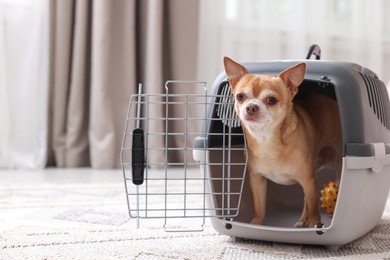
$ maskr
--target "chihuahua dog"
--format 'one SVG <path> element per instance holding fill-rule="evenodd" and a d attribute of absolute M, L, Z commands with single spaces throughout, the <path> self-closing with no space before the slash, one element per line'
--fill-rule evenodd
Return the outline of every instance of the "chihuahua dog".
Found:
<path fill-rule="evenodd" d="M 246 68 L 225 56 L 224 61 L 225 69 L 235 101 L 235 110 L 240 119 L 247 142 L 247 148 L 249 181 L 253 196 L 255 215 L 252 220 L 251 224 L 262 224 L 265 218 L 266 200 L 266 178 L 282 185 L 300 184 L 304 193 L 304 204 L 302 214 L 295 227 L 315 227 L 321 220 L 319 211 L 316 178 L 316 171 L 320 168 L 330 165 L 339 175 L 341 168 L 342 146 L 340 120 L 336 101 L 324 95 L 309 91 L 303 94 L 303 99 L 294 98 L 298 92 L 299 85 L 303 82 L 306 69 L 306 63 L 300 63 L 285 70 L 276 77 L 261 75 L 250 74 Z"/>

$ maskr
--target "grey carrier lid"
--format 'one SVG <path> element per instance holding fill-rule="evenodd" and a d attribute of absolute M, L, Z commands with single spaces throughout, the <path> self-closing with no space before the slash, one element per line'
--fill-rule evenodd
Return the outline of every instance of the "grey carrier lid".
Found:
<path fill-rule="evenodd" d="M 390 105 L 387 91 L 385 85 L 374 72 L 357 64 L 348 62 L 329 61 L 319 60 L 289 60 L 287 61 L 271 61 L 248 63 L 243 63 L 250 73 L 269 75 L 276 76 L 285 69 L 300 62 L 305 62 L 307 67 L 305 79 L 300 87 L 300 91 L 315 91 L 326 95 L 336 100 L 338 104 L 340 115 L 344 147 L 344 155 L 359 156 L 373 156 L 375 153 L 372 143 L 386 143 L 386 154 L 390 153 L 390 112 Z M 223 137 L 222 133 L 227 132 L 226 128 L 231 128 L 230 131 L 237 132 L 242 131 L 240 127 L 224 124 L 218 120 L 218 108 L 221 104 L 221 100 L 217 100 L 224 90 L 228 85 L 227 78 L 225 72 L 221 72 L 216 79 L 211 90 L 211 95 L 215 102 L 209 102 L 208 113 L 208 118 L 213 120 L 207 120 L 204 127 L 207 129 L 208 136 L 200 136 L 194 140 L 194 148 L 214 147 L 217 146 L 223 141 Z M 237 138 L 235 142 L 240 143 L 244 140 Z M 221 133 L 221 135 L 216 135 L 216 133 Z"/>

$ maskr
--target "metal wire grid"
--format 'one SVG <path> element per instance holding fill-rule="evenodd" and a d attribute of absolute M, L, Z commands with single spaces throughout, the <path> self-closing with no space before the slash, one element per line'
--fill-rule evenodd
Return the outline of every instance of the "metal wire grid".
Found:
<path fill-rule="evenodd" d="M 245 175 L 246 164 L 244 144 L 238 145 L 231 142 L 234 138 L 239 137 L 244 138 L 242 132 L 233 130 L 240 127 L 234 111 L 234 102 L 227 83 L 217 95 L 208 95 L 205 83 L 197 82 L 169 81 L 165 84 L 166 94 L 134 94 L 130 98 L 122 147 L 121 158 L 126 190 L 128 207 L 130 217 L 138 219 L 138 224 L 140 218 L 165 218 L 164 228 L 168 225 L 166 220 L 181 218 L 202 218 L 202 229 L 206 217 L 234 218 L 238 214 Z M 132 150 L 133 130 L 136 125 L 144 130 L 145 158 L 143 184 L 135 185 L 132 170 Z M 169 93 L 175 84 L 201 87 L 201 93 L 193 94 L 183 94 Z M 207 121 L 224 123 L 221 131 L 214 133 L 207 130 L 205 126 Z M 215 147 L 208 147 L 208 141 L 211 137 L 221 140 L 221 144 Z M 201 148 L 193 146 L 193 140 L 200 137 L 205 137 Z M 203 158 L 194 160 L 194 153 L 199 153 Z M 210 111 L 210 107 L 217 112 Z"/>

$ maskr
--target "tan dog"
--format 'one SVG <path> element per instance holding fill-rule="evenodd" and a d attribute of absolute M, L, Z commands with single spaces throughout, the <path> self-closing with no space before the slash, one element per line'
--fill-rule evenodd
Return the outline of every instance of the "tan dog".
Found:
<path fill-rule="evenodd" d="M 294 98 L 298 91 L 299 85 L 303 82 L 306 69 L 306 63 L 300 63 L 281 72 L 278 77 L 249 74 L 246 68 L 226 57 L 224 61 L 225 68 L 235 100 L 235 109 L 241 121 L 247 141 L 249 182 L 253 193 L 255 215 L 250 223 L 257 224 L 263 223 L 265 217 L 266 187 L 266 178 L 280 184 L 288 185 L 298 183 L 302 186 L 304 194 L 304 205 L 302 214 L 295 227 L 313 227 L 321 221 L 318 204 L 318 196 L 316 180 L 316 170 L 323 166 L 332 166 L 339 175 L 341 168 L 341 131 L 337 102 L 323 95 L 308 92 L 303 102 Z"/>

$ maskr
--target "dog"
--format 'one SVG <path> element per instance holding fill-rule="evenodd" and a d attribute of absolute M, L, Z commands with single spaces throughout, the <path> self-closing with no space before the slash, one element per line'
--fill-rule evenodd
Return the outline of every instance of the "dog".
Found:
<path fill-rule="evenodd" d="M 314 227 L 321 222 L 316 181 L 316 171 L 324 167 L 331 167 L 340 175 L 342 163 L 342 144 L 340 120 L 336 101 L 324 95 L 307 90 L 301 99 L 295 98 L 304 79 L 306 70 L 306 63 L 300 63 L 288 68 L 275 77 L 264 75 L 250 74 L 246 68 L 225 56 L 224 61 L 225 70 L 235 101 L 235 110 L 240 120 L 246 139 L 248 161 L 247 165 L 249 181 L 253 196 L 255 214 L 251 222 L 253 224 L 262 224 L 265 218 L 267 179 L 279 184 L 288 185 L 299 183 L 304 193 L 304 204 L 302 214 L 295 227 Z"/>

